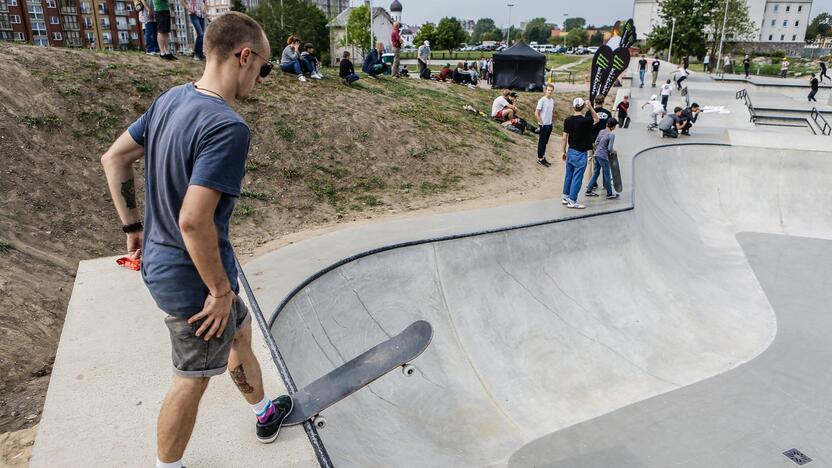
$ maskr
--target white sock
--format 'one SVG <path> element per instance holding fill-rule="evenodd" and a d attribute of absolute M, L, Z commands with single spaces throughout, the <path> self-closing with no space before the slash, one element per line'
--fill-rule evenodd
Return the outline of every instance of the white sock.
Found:
<path fill-rule="evenodd" d="M 167 463 L 160 461 L 157 457 L 156 467 L 159 468 L 182 468 L 183 466 L 182 461 L 181 459 L 177 461 L 173 462 Z"/>
<path fill-rule="evenodd" d="M 261 415 L 265 411 L 271 400 L 268 396 L 264 394 L 264 398 L 259 402 L 255 404 L 251 405 L 251 407 L 255 415 Z"/>

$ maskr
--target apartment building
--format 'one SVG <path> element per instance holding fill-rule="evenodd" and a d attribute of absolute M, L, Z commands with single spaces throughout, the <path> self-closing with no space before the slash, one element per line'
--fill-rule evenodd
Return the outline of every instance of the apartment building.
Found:
<path fill-rule="evenodd" d="M 206 14 L 209 20 L 210 21 L 221 15 L 230 11 L 231 0 L 206 0 Z M 243 0 L 243 3 L 248 11 L 258 7 L 260 3 L 260 0 Z"/>
<path fill-rule="evenodd" d="M 101 48 L 106 49 L 140 49 L 144 46 L 142 33 L 137 14 L 131 2 L 120 0 L 0 0 L 0 40 L 24 42 L 41 46 Z"/>
<path fill-rule="evenodd" d="M 725 38 L 741 47 L 756 50 L 798 50 L 804 46 L 806 29 L 809 22 L 812 6 L 812 0 L 746 0 L 749 8 L 749 16 L 751 20 L 757 27 L 757 32 L 751 36 L 741 38 L 727 37 Z M 647 35 L 654 27 L 662 24 L 658 0 L 634 0 L 633 17 L 639 39 L 645 39 Z"/>
<path fill-rule="evenodd" d="M 349 7 L 349 0 L 314 0 L 314 3 L 321 9 L 322 9 L 328 18 L 333 18 L 338 15 Z"/>

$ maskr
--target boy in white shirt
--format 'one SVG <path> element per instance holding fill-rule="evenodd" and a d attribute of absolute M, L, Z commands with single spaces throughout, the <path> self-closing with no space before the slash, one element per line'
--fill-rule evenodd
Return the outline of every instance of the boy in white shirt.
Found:
<path fill-rule="evenodd" d="M 662 85 L 660 95 L 661 93 L 661 103 L 666 113 L 667 108 L 667 104 L 672 91 L 671 81 L 672 80 L 668 79 L 665 84 Z"/>
<path fill-rule="evenodd" d="M 553 127 L 552 123 L 553 121 L 554 101 L 553 97 L 554 85 L 550 83 L 545 86 L 545 95 L 539 99 L 536 108 L 535 115 L 540 128 L 539 132 L 538 153 L 538 163 L 547 168 L 551 165 L 545 157 L 545 152 Z"/>
<path fill-rule="evenodd" d="M 658 125 L 658 119 L 664 115 L 665 111 L 664 106 L 658 100 L 656 95 L 652 95 L 649 101 L 642 105 L 642 110 L 647 106 L 651 106 L 651 116 L 653 123 L 650 125 L 648 125 L 648 129 L 655 129 Z"/>

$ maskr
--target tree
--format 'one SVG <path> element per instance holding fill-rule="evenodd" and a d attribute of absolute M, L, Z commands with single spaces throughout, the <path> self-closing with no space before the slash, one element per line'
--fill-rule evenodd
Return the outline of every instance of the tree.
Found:
<path fill-rule="evenodd" d="M 574 29 L 581 29 L 585 28 L 586 24 L 586 19 L 579 17 L 575 17 L 573 18 L 569 18 L 564 21 L 563 29 L 568 32 Z"/>
<path fill-rule="evenodd" d="M 252 17 L 260 23 L 264 30 L 270 43 L 272 56 L 279 57 L 286 44 L 287 36 L 292 35 L 299 37 L 302 41 L 311 43 L 320 54 L 322 63 L 327 63 L 329 59 L 329 33 L 326 26 L 327 19 L 323 11 L 312 3 L 305 0 L 261 0 L 260 5 L 249 12 Z"/>
<path fill-rule="evenodd" d="M 659 15 L 664 23 L 654 28 L 647 38 L 648 45 L 658 50 L 668 50 L 672 29 L 672 19 L 676 19 L 675 31 L 673 35 L 673 50 L 678 56 L 685 55 L 704 56 L 708 44 L 714 53 L 721 38 L 724 13 L 724 0 L 659 0 Z M 726 40 L 747 36 L 757 30 L 748 15 L 748 8 L 744 0 L 729 0 L 729 6 L 726 27 Z M 709 36 L 706 31 L 714 31 Z"/>
<path fill-rule="evenodd" d="M 603 45 L 604 34 L 602 30 L 598 30 L 593 34 L 592 34 L 589 40 L 589 45 L 592 46 L 599 46 Z"/>
<path fill-rule="evenodd" d="M 414 42 L 419 46 L 424 43 L 425 40 L 429 41 L 432 47 L 436 47 L 436 26 L 432 23 L 428 22 L 423 25 L 416 36 Z"/>
<path fill-rule="evenodd" d="M 582 28 L 577 28 L 569 31 L 566 37 L 565 42 L 567 46 L 574 47 L 585 45 L 587 44 L 587 31 Z"/>
<path fill-rule="evenodd" d="M 347 46 L 353 46 L 359 49 L 362 55 L 366 55 L 371 48 L 371 43 L 374 42 L 371 37 L 369 12 L 369 8 L 364 4 L 351 10 L 347 20 L 346 29 L 346 33 L 342 45 Z"/>
<path fill-rule="evenodd" d="M 245 13 L 247 10 L 246 6 L 242 3 L 242 0 L 232 0 L 230 8 L 231 11 L 235 11 L 243 13 Z"/>
<path fill-rule="evenodd" d="M 535 42 L 542 43 L 546 43 L 551 36 L 552 27 L 547 24 L 545 18 L 533 18 L 526 26 L 523 37 L 527 43 Z"/>
<path fill-rule="evenodd" d="M 482 18 L 477 21 L 471 35 L 471 43 L 477 43 L 486 40 L 500 40 L 498 39 L 484 39 L 483 36 L 486 35 L 493 37 L 495 32 L 502 36 L 500 29 L 496 25 L 493 19 L 487 18 Z"/>
<path fill-rule="evenodd" d="M 444 50 L 452 50 L 456 49 L 467 40 L 467 34 L 462 27 L 458 19 L 454 17 L 446 17 L 441 19 L 436 29 L 436 35 L 435 37 L 437 49 Z"/>
<path fill-rule="evenodd" d="M 480 41 L 503 41 L 503 34 L 502 30 L 498 29 L 493 29 L 495 30 L 489 31 L 484 33 L 479 37 Z M 473 43 L 473 38 L 472 41 Z"/>
<path fill-rule="evenodd" d="M 828 13 L 821 13 L 812 20 L 807 27 L 805 37 L 805 41 L 809 43 L 815 42 L 820 37 L 825 37 L 832 36 L 832 16 Z"/>

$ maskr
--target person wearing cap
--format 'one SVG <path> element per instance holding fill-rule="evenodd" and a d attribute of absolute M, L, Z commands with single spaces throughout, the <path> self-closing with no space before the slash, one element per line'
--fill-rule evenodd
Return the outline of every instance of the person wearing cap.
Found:
<path fill-rule="evenodd" d="M 517 93 L 511 91 L 505 88 L 500 96 L 495 99 L 492 105 L 492 111 L 491 116 L 496 120 L 502 122 L 504 126 L 509 126 L 516 115 L 517 109 L 509 99 L 513 97 L 517 97 Z"/>
<path fill-rule="evenodd" d="M 592 148 L 593 142 L 592 138 L 593 128 L 600 120 L 596 111 L 581 98 L 575 98 L 573 102 L 573 115 L 565 119 L 563 129 L 563 151 L 562 158 L 566 163 L 565 173 L 562 197 L 562 203 L 572 209 L 582 209 L 586 207 L 577 201 L 580 191 L 587 163 L 587 153 Z M 589 113 L 585 112 L 588 107 Z"/>
<path fill-rule="evenodd" d="M 424 79 L 430 79 L 430 74 L 429 65 L 431 53 L 430 45 L 429 41 L 425 40 L 422 46 L 419 47 L 418 52 L 419 76 Z"/>
<path fill-rule="evenodd" d="M 651 112 L 652 124 L 648 125 L 649 130 L 655 129 L 658 125 L 658 119 L 663 116 L 665 112 L 664 107 L 662 103 L 658 101 L 658 96 L 654 94 L 651 96 L 650 101 L 643 104 L 641 108 L 643 109 L 648 106 L 651 106 L 652 110 Z"/>

